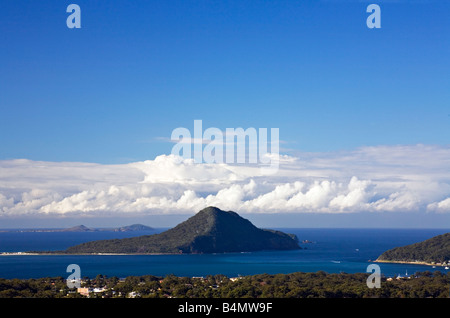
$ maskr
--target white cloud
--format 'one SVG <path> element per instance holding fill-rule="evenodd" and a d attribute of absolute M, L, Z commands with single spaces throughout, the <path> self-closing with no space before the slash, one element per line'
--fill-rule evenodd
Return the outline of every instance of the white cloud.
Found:
<path fill-rule="evenodd" d="M 193 184 L 207 182 L 221 182 L 224 180 L 234 181 L 238 179 L 238 176 L 230 170 L 226 164 L 196 164 L 193 159 L 186 159 L 173 155 L 163 155 L 151 160 L 129 164 L 130 167 L 134 167 L 140 170 L 144 173 L 144 183 L 159 183 L 172 182 L 185 184 L 189 183 Z"/>
<path fill-rule="evenodd" d="M 2 212 L 6 213 L 7 211 L 7 209 L 12 208 L 10 207 L 14 206 L 14 199 L 12 198 L 8 198 L 4 195 L 0 193 L 0 212 Z"/>
<path fill-rule="evenodd" d="M 434 202 L 428 205 L 427 209 L 429 210 L 427 211 L 443 212 L 450 213 L 450 197 L 447 198 L 439 202 Z"/>
<path fill-rule="evenodd" d="M 411 192 L 406 191 L 404 192 L 397 192 L 390 194 L 388 198 L 383 198 L 376 201 L 370 204 L 370 207 L 372 207 L 372 210 L 379 211 L 414 211 L 419 210 L 422 206 L 418 197 Z"/>
<path fill-rule="evenodd" d="M 368 206 L 367 203 L 370 198 L 374 193 L 368 192 L 368 188 L 372 183 L 369 181 L 363 181 L 359 180 L 355 177 L 352 177 L 347 187 L 346 193 L 340 194 L 333 198 L 330 202 L 330 207 L 338 210 L 339 211 L 344 211 L 347 209 L 359 209 L 366 210 Z"/>
<path fill-rule="evenodd" d="M 87 214 L 94 215 L 106 212 L 124 214 L 192 213 L 210 205 L 243 213 L 248 212 L 269 213 L 284 212 L 298 213 L 307 212 L 329 212 L 338 213 L 368 211 L 413 211 L 450 212 L 450 148 L 425 145 L 409 146 L 385 146 L 360 148 L 353 151 L 329 153 L 302 153 L 298 157 L 280 156 L 279 172 L 270 176 L 262 174 L 257 165 L 197 164 L 189 159 L 184 159 L 171 155 L 162 155 L 152 160 L 120 165 L 108 165 L 66 162 L 42 162 L 26 160 L 16 160 L 0 161 L 0 215 L 57 214 Z"/>

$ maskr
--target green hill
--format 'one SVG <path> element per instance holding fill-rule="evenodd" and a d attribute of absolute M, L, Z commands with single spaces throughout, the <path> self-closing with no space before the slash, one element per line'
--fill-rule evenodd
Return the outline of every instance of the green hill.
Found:
<path fill-rule="evenodd" d="M 140 224 L 133 224 L 131 225 L 113 229 L 113 231 L 120 232 L 140 231 L 151 231 L 154 229 L 150 227 Z"/>
<path fill-rule="evenodd" d="M 441 263 L 448 262 L 450 261 L 450 232 L 445 234 L 439 235 L 424 241 L 406 246 L 394 248 L 383 253 L 376 261 L 407 262 Z"/>
<path fill-rule="evenodd" d="M 223 211 L 214 207 L 209 207 L 202 210 L 195 215 L 173 228 L 161 233 L 130 238 L 94 241 L 85 243 L 68 248 L 64 253 L 73 254 L 98 253 L 209 253 L 244 252 L 266 250 L 283 250 L 300 249 L 297 238 L 293 235 L 286 234 L 282 232 L 257 228 L 249 221 L 241 217 L 236 213 L 231 211 Z"/>
<path fill-rule="evenodd" d="M 79 225 L 70 228 L 59 230 L 54 230 L 55 232 L 59 231 L 64 232 L 92 232 L 97 230 L 93 229 L 87 227 L 83 225 Z"/>

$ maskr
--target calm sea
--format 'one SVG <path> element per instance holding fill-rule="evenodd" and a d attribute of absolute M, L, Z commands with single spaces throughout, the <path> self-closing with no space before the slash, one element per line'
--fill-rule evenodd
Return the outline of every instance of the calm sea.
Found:
<path fill-rule="evenodd" d="M 449 229 L 300 229 L 278 229 L 285 232 L 296 234 L 300 241 L 308 240 L 312 243 L 301 243 L 304 249 L 292 251 L 275 251 L 243 253 L 192 255 L 118 255 L 76 256 L 72 255 L 34 256 L 0 256 L 0 278 L 11 278 L 68 277 L 66 270 L 69 264 L 79 264 L 82 277 L 94 277 L 99 274 L 110 276 L 124 277 L 134 275 L 149 275 L 164 276 L 170 274 L 181 276 L 201 276 L 223 274 L 233 278 L 240 275 L 288 273 L 300 271 L 307 272 L 315 272 L 320 270 L 330 273 L 347 273 L 366 272 L 367 266 L 383 252 L 388 249 L 421 241 L 450 231 Z M 150 234 L 147 232 L 0 232 L 0 252 L 59 250 L 84 242 L 93 240 L 130 237 Z M 444 268 L 401 264 L 379 264 L 383 275 L 390 276 L 404 275 L 426 270 L 448 272 Z M 163 228 L 150 233 L 161 232 Z"/>

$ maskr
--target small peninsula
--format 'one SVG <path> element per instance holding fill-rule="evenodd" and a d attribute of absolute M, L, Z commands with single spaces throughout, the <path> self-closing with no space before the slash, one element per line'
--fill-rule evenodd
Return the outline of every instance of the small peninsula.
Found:
<path fill-rule="evenodd" d="M 450 260 L 450 233 L 446 233 L 431 238 L 425 241 L 391 249 L 385 252 L 379 256 L 376 262 L 412 263 L 430 265 L 440 265 L 444 266 L 449 264 Z"/>
<path fill-rule="evenodd" d="M 64 251 L 59 251 L 55 253 L 74 254 L 102 254 L 106 253 L 117 254 L 150 254 L 211 253 L 246 252 L 268 250 L 286 250 L 301 249 L 296 236 L 278 231 L 257 228 L 248 220 L 231 211 L 224 211 L 214 207 L 207 207 L 173 228 L 158 234 L 128 238 L 92 241 L 73 246 Z"/>
<path fill-rule="evenodd" d="M 42 228 L 20 229 L 4 229 L 0 230 L 0 232 L 110 232 L 108 231 L 117 232 L 122 232 L 145 231 L 155 231 L 152 227 L 140 224 L 133 224 L 131 225 L 113 228 L 94 228 L 88 227 L 84 225 L 79 225 L 68 228 Z"/>

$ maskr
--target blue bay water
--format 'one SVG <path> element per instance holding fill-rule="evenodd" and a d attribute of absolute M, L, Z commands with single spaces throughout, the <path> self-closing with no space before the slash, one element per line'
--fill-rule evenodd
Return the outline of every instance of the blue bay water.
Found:
<path fill-rule="evenodd" d="M 231 277 L 266 273 L 270 274 L 298 272 L 315 272 L 320 270 L 330 273 L 347 273 L 366 272 L 367 266 L 383 252 L 388 249 L 421 241 L 450 231 L 446 229 L 278 229 L 285 232 L 296 234 L 300 241 L 307 240 L 313 243 L 302 243 L 303 250 L 287 251 L 271 251 L 244 253 L 181 255 L 28 255 L 16 255 L 0 256 L 0 278 L 31 278 L 60 276 L 67 277 L 66 269 L 69 264 L 79 264 L 82 277 L 94 277 L 99 274 L 110 276 L 124 277 L 134 275 L 149 275 L 164 276 L 170 274 L 181 276 L 201 276 L 223 274 Z M 120 238 L 150 234 L 146 232 L 108 232 L 0 232 L 0 252 L 60 250 L 83 242 L 102 239 Z M 448 272 L 442 267 L 432 268 L 428 266 L 404 264 L 380 264 L 382 275 L 391 276 L 404 275 L 426 270 Z M 160 229 L 152 233 L 164 230 Z"/>

